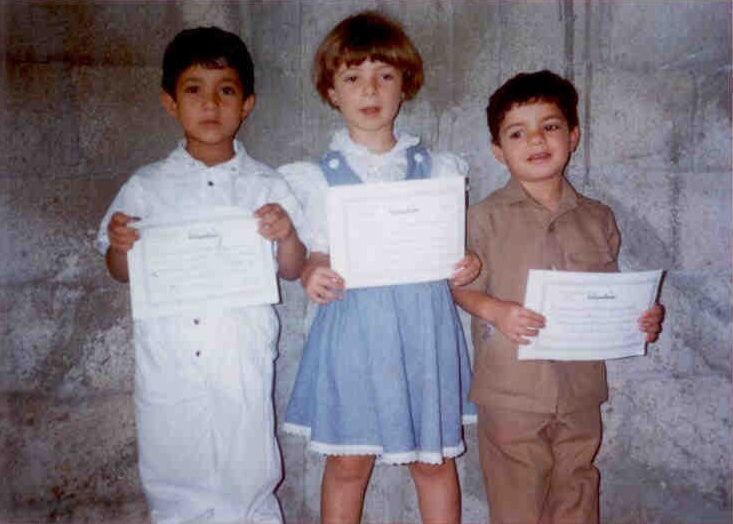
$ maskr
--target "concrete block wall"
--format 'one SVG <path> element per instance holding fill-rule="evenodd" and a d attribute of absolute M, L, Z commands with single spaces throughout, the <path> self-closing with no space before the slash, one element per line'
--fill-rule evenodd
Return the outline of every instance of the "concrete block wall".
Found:
<path fill-rule="evenodd" d="M 318 155 L 339 123 L 338 115 L 320 102 L 309 80 L 310 60 L 319 40 L 339 19 L 362 8 L 378 8 L 401 20 L 423 54 L 427 69 L 427 86 L 401 113 L 400 127 L 417 131 L 433 147 L 457 152 L 470 163 L 471 201 L 476 202 L 507 180 L 505 170 L 490 156 L 483 112 L 488 94 L 517 71 L 550 68 L 573 79 L 581 94 L 582 140 L 567 175 L 580 191 L 611 204 L 623 234 L 621 265 L 626 269 L 666 268 L 661 300 L 668 309 L 664 332 L 647 356 L 609 363 L 610 400 L 604 407 L 605 436 L 598 463 L 602 470 L 602 517 L 607 524 L 728 524 L 731 520 L 731 4 L 721 0 L 658 0 L 642 2 L 563 0 L 488 2 L 481 0 L 314 0 L 217 2 L 180 0 L 152 2 L 0 2 L 0 50 L 4 61 L 0 76 L 0 321 L 0 523 L 84 522 L 147 523 L 137 472 L 132 395 L 133 360 L 128 289 L 110 280 L 92 243 L 99 220 L 118 188 L 135 168 L 164 156 L 180 137 L 176 126 L 158 105 L 159 68 L 164 45 L 183 27 L 215 24 L 243 35 L 256 60 L 257 107 L 240 134 L 253 156 L 273 165 Z M 317 523 L 322 459 L 306 452 L 300 438 L 282 437 L 286 476 L 279 492 L 289 523 Z M 366 499 L 365 523 L 419 522 L 415 492 L 405 468 L 377 467 Z M 297 283 L 286 283 L 280 312 L 283 322 L 275 399 L 280 414 L 288 400 L 302 346 L 306 300 Z M 474 429 L 467 430 L 468 453 L 459 461 L 466 524 L 488 521 L 478 461 Z"/>

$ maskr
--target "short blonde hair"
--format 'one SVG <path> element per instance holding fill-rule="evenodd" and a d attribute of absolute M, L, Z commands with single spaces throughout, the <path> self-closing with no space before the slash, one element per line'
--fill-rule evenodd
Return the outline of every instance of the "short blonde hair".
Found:
<path fill-rule="evenodd" d="M 400 70 L 403 76 L 403 84 L 402 89 L 405 100 L 410 100 L 417 94 L 424 82 L 424 74 L 422 58 L 400 24 L 380 13 L 373 11 L 366 11 L 351 16 L 343 20 L 332 29 L 322 41 L 315 54 L 313 68 L 313 77 L 316 89 L 325 102 L 335 108 L 328 95 L 328 91 L 332 88 L 335 73 L 342 64 L 348 66 L 359 64 L 368 59 L 387 63 Z"/>

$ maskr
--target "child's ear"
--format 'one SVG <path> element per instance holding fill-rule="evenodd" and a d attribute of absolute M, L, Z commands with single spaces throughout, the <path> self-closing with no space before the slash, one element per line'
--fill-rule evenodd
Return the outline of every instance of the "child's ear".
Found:
<path fill-rule="evenodd" d="M 574 153 L 579 143 L 580 137 L 580 130 L 579 126 L 576 126 L 570 130 L 570 135 L 569 133 L 571 145 L 571 151 Z"/>
<path fill-rule="evenodd" d="M 500 163 L 505 164 L 506 164 L 504 155 L 503 150 L 500 145 L 497 144 L 492 142 L 491 147 L 492 152 L 495 157 Z"/>
<path fill-rule="evenodd" d="M 250 113 L 254 107 L 256 100 L 255 94 L 251 94 L 245 99 L 243 104 L 241 116 L 241 120 L 244 121 Z"/>
<path fill-rule="evenodd" d="M 329 99 L 332 105 L 337 108 L 339 107 L 338 100 L 338 96 L 335 89 L 333 88 L 329 88 L 327 92 L 328 96 Z"/>
<path fill-rule="evenodd" d="M 177 119 L 177 104 L 174 98 L 170 94 L 163 90 L 160 94 L 160 101 L 165 110 L 172 116 Z"/>

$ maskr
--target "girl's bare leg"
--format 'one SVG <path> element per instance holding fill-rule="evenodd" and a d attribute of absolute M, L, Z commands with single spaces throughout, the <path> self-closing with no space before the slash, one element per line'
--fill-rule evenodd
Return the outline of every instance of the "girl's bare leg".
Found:
<path fill-rule="evenodd" d="M 321 524 L 356 524 L 360 522 L 365 493 L 374 463 L 375 456 L 328 456 L 323 474 L 321 496 Z"/>
<path fill-rule="evenodd" d="M 417 462 L 410 464 L 410 470 L 417 491 L 420 510 L 423 524 L 458 524 L 460 520 L 461 509 L 460 500 L 460 490 L 454 459 L 447 459 L 442 464 L 436 465 Z"/>

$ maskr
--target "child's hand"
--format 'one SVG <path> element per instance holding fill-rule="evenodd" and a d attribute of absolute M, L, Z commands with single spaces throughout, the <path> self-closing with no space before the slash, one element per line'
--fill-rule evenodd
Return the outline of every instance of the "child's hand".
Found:
<path fill-rule="evenodd" d="M 258 231 L 265 239 L 273 241 L 281 241 L 290 238 L 295 232 L 292 222 L 287 212 L 278 204 L 272 203 L 268 203 L 257 209 L 254 213 L 255 217 L 259 218 L 258 227 Z"/>
<path fill-rule="evenodd" d="M 664 316 L 664 308 L 659 304 L 654 304 L 653 306 L 644 312 L 638 320 L 639 329 L 646 334 L 646 342 L 654 342 L 656 341 L 661 330 L 661 326 Z"/>
<path fill-rule="evenodd" d="M 465 256 L 455 265 L 456 271 L 450 281 L 451 287 L 458 287 L 466 285 L 474 281 L 479 274 L 482 268 L 482 264 L 478 256 L 471 251 L 467 251 Z"/>
<path fill-rule="evenodd" d="M 535 336 L 539 333 L 539 330 L 545 326 L 545 318 L 540 314 L 525 308 L 518 303 L 507 301 L 500 301 L 502 302 L 498 307 L 495 323 L 496 327 L 509 339 L 514 342 L 522 345 L 529 344 L 530 341 L 525 338 Z"/>
<path fill-rule="evenodd" d="M 131 223 L 141 220 L 137 217 L 133 217 L 120 212 L 115 212 L 111 217 L 107 227 L 108 238 L 110 243 L 110 249 L 119 253 L 126 254 L 133 246 L 134 242 L 139 239 L 139 233 L 137 229 L 131 227 Z"/>
<path fill-rule="evenodd" d="M 330 261 L 327 255 L 320 253 L 313 253 L 309 258 L 301 274 L 301 281 L 306 293 L 311 300 L 319 304 L 326 304 L 342 297 L 345 285 L 341 276 L 330 268 Z"/>

